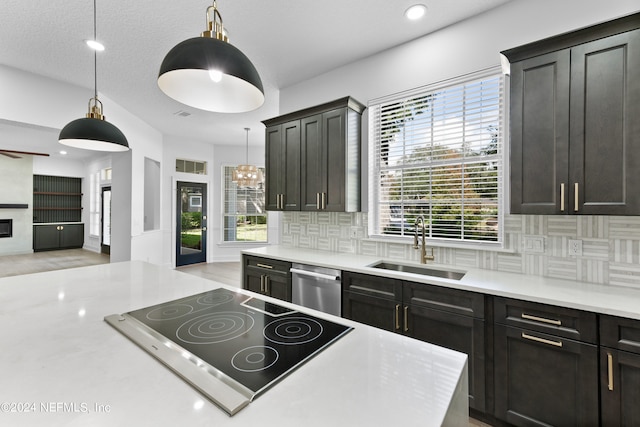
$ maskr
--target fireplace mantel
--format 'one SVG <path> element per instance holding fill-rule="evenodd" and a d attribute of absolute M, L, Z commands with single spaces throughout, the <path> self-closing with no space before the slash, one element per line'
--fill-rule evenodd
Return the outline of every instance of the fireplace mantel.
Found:
<path fill-rule="evenodd" d="M 0 204 L 0 209 L 28 209 L 28 204 Z"/>

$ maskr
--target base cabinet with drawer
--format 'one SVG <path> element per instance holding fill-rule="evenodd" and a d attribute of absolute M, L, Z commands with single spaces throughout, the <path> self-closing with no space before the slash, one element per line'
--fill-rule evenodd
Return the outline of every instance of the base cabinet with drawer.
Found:
<path fill-rule="evenodd" d="M 571 309 L 497 297 L 494 300 L 494 379 L 495 417 L 516 426 L 595 426 L 599 425 L 597 319 L 595 314 Z"/>
<path fill-rule="evenodd" d="M 469 376 L 469 406 L 479 411 L 485 411 L 485 345 L 484 296 L 480 294 L 417 283 L 355 273 L 343 272 L 343 317 L 366 324 L 406 335 L 433 344 L 465 353 L 469 356 L 468 362 Z"/>
<path fill-rule="evenodd" d="M 640 426 L 640 321 L 602 315 L 600 319 L 600 386 L 602 426 Z"/>
<path fill-rule="evenodd" d="M 286 301 L 291 302 L 292 298 L 291 293 L 292 289 L 291 272 L 290 274 L 291 263 L 284 261 L 270 259 L 243 255 L 243 288 L 258 293 Z"/>

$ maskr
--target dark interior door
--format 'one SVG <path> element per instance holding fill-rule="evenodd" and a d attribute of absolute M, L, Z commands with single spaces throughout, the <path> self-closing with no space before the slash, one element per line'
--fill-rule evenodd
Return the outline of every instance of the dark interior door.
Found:
<path fill-rule="evenodd" d="M 206 234 L 207 211 L 206 184 L 200 183 L 177 182 L 177 200 L 176 205 L 177 209 L 176 234 L 176 266 L 179 266 L 203 262 L 206 262 Z"/>

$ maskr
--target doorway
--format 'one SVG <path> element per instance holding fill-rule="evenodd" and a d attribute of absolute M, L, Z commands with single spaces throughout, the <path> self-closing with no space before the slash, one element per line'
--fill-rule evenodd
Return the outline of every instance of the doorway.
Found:
<path fill-rule="evenodd" d="M 179 266 L 203 262 L 206 262 L 207 200 L 207 185 L 204 183 L 197 183 L 183 182 L 177 181 L 177 194 L 176 205 L 177 209 L 176 226 L 176 266 Z"/>
<path fill-rule="evenodd" d="M 111 226 L 111 202 L 112 198 L 111 187 L 102 187 L 101 204 L 101 253 L 106 254 L 110 254 Z"/>

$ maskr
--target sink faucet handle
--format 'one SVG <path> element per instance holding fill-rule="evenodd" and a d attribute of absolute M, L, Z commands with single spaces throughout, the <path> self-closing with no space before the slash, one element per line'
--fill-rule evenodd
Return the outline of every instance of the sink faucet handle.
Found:
<path fill-rule="evenodd" d="M 433 247 L 430 247 L 430 253 L 429 255 L 425 255 L 425 259 L 430 261 L 434 261 L 435 260 L 434 249 Z"/>

